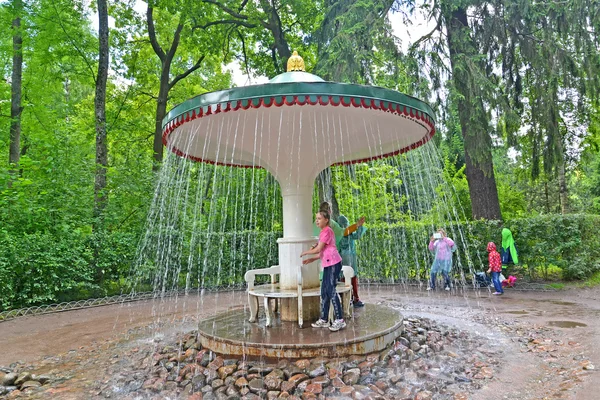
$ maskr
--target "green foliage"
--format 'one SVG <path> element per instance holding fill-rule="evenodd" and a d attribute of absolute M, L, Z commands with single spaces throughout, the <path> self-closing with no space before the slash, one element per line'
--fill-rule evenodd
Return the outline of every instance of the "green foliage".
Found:
<path fill-rule="evenodd" d="M 89 265 L 89 254 L 85 247 L 85 238 L 77 234 L 66 234 L 57 242 L 55 236 L 38 233 L 34 234 L 8 235 L 4 231 L 0 239 L 0 261 L 2 276 L 0 282 L 0 288 L 2 295 L 2 309 L 52 303 L 56 301 L 60 293 L 70 290 L 80 282 L 91 282 L 93 272 Z"/>
<path fill-rule="evenodd" d="M 590 277 L 580 284 L 579 286 L 586 287 L 595 287 L 599 285 L 600 285 L 600 271 L 596 271 L 598 272 L 593 273 Z"/>
<path fill-rule="evenodd" d="M 516 174 L 516 169 L 506 154 L 504 149 L 494 149 L 494 161 L 495 171 L 499 200 L 503 218 L 509 220 L 525 217 L 532 214 L 532 209 L 539 210 L 539 207 L 530 207 L 527 201 L 527 193 L 531 193 L 531 186 L 527 184 L 529 179 L 525 178 L 527 182 L 521 182 L 519 178 Z M 534 200 L 530 196 L 530 201 Z"/>
<path fill-rule="evenodd" d="M 554 283 L 547 284 L 546 286 L 551 289 L 558 290 L 564 289 L 566 285 L 562 283 L 558 283 L 554 282 Z"/>
<path fill-rule="evenodd" d="M 549 279 L 558 272 L 555 267 L 560 268 L 561 278 L 568 280 L 577 280 L 584 279 L 600 271 L 600 249 L 595 244 L 600 227 L 600 217 L 593 215 L 583 215 L 559 216 L 553 215 L 511 220 L 505 223 L 513 233 L 521 264 L 524 269 L 524 278 L 532 280 Z M 417 277 L 424 278 L 432 260 L 426 248 L 432 229 L 430 225 L 419 223 L 408 223 L 390 228 L 371 228 L 358 244 L 361 276 L 376 281 L 400 281 Z M 450 237 L 454 239 L 458 248 L 455 258 L 455 274 L 469 277 L 472 272 L 487 270 L 487 257 L 486 246 L 488 242 L 494 241 L 499 249 L 501 245 L 501 227 L 497 221 L 473 221 L 445 227 Z"/>
<path fill-rule="evenodd" d="M 391 34 L 391 28 L 385 16 L 393 5 L 393 1 L 385 0 L 341 0 L 327 2 L 324 18 L 316 37 L 318 44 L 318 61 L 314 72 L 328 80 L 350 83 L 362 83 L 373 84 L 378 80 L 388 87 L 396 88 L 398 78 L 406 75 L 398 72 L 402 69 L 399 62 L 400 57 L 397 44 Z M 386 76 L 397 78 L 386 81 Z"/>
<path fill-rule="evenodd" d="M 578 215 L 560 216 L 552 215 L 512 221 L 511 228 L 514 235 L 517 231 L 522 238 L 515 237 L 515 243 L 527 249 L 525 263 L 529 265 L 530 270 L 534 268 L 555 265 L 561 268 L 565 279 L 584 279 L 600 269 L 600 248 L 594 244 L 600 230 L 600 216 Z"/>
<path fill-rule="evenodd" d="M 106 289 L 97 285 L 94 280 L 95 269 L 97 265 L 106 269 L 106 277 L 117 281 L 128 274 L 137 243 L 136 237 L 129 234 L 106 235 L 102 237 L 92 237 L 77 231 L 66 231 L 59 234 L 42 233 L 9 235 L 4 229 L 0 234 L 0 291 L 2 295 L 0 299 L 0 310 L 46 304 L 92 297 L 103 297 L 109 293 Z M 102 244 L 100 254 L 94 259 L 95 240 L 100 240 Z"/>
<path fill-rule="evenodd" d="M 465 173 L 465 168 L 464 164 L 460 169 L 457 170 L 456 165 L 446 158 L 446 160 L 443 173 L 446 184 L 440 187 L 440 190 L 444 190 L 447 191 L 445 198 L 452 199 L 457 198 L 456 206 L 465 220 L 470 220 L 472 216 L 471 213 L 471 199 L 470 199 L 468 183 Z"/>

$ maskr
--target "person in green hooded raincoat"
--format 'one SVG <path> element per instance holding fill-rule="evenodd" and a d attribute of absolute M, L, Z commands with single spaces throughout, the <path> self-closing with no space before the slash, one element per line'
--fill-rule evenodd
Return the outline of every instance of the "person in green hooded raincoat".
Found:
<path fill-rule="evenodd" d="M 352 293 L 352 299 L 353 307 L 363 307 L 364 303 L 360 300 L 358 292 L 358 259 L 357 257 L 355 241 L 360 239 L 367 230 L 363 225 L 364 221 L 364 217 L 361 217 L 357 223 L 358 227 L 356 231 L 344 236 L 341 240 L 338 249 L 342 258 L 343 265 L 347 265 L 352 267 L 354 271 L 354 275 L 351 279 Z M 347 228 L 349 224 L 348 218 L 341 214 L 338 219 L 339 225 L 343 228 Z"/>
<path fill-rule="evenodd" d="M 519 262 L 518 257 L 517 250 L 515 246 L 514 239 L 511 231 L 507 228 L 502 228 L 502 246 L 500 250 L 502 266 L 504 275 L 507 276 L 507 269 L 508 265 L 512 263 L 515 266 L 517 266 Z"/>
<path fill-rule="evenodd" d="M 342 227 L 337 221 L 332 218 L 330 221 L 330 226 L 334 232 L 336 241 L 336 246 L 339 250 L 341 241 L 343 237 L 348 235 L 354 232 L 358 229 L 358 224 L 362 225 L 364 222 L 364 216 L 358 221 L 350 226 Z M 324 211 L 332 215 L 331 205 L 327 202 L 320 203 L 319 211 Z M 313 225 L 313 236 L 319 236 L 319 230 Z"/>
<path fill-rule="evenodd" d="M 349 226 L 342 228 L 338 222 L 331 218 L 329 226 L 331 227 L 334 232 L 335 237 L 336 241 L 336 247 L 339 251 L 342 239 L 356 231 L 365 221 L 365 217 L 361 217 L 357 222 Z M 319 211 L 324 211 L 331 215 L 332 215 L 332 211 L 331 206 L 329 202 L 325 201 L 320 204 Z M 313 235 L 318 237 L 319 232 L 315 225 L 313 228 Z M 341 269 L 335 272 L 336 276 L 340 277 Z M 322 278 L 322 271 L 320 274 L 320 278 Z"/>

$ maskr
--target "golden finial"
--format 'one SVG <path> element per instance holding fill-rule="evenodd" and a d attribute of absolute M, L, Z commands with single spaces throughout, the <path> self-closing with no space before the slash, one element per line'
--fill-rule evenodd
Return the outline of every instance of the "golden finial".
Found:
<path fill-rule="evenodd" d="M 293 51 L 293 52 L 292 56 L 288 59 L 287 64 L 287 72 L 296 71 L 305 71 L 305 66 L 303 58 L 299 56 L 297 51 Z"/>

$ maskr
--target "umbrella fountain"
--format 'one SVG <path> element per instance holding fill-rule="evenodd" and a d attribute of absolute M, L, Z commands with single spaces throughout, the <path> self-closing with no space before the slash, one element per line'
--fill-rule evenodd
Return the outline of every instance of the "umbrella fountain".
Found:
<path fill-rule="evenodd" d="M 296 289 L 301 253 L 314 243 L 312 201 L 315 178 L 324 169 L 332 165 L 357 163 L 396 155 L 416 148 L 426 143 L 435 133 L 433 112 L 429 105 L 413 97 L 391 90 L 378 87 L 328 82 L 315 75 L 304 72 L 304 61 L 295 52 L 288 62 L 288 72 L 278 75 L 265 84 L 236 88 L 199 95 L 173 108 L 163 120 L 163 143 L 175 154 L 195 161 L 235 167 L 264 168 L 273 175 L 280 185 L 283 201 L 283 236 L 279 241 L 280 288 Z M 251 352 L 247 344 L 259 339 L 255 354 L 263 354 L 269 341 L 278 349 L 302 348 L 298 343 L 308 339 L 309 333 L 290 334 L 289 330 L 298 317 L 295 299 L 283 299 L 279 318 L 290 324 L 280 339 L 272 328 L 267 336 L 263 330 L 247 326 L 235 328 L 236 319 L 245 324 L 243 316 L 224 316 L 219 323 L 208 322 L 210 340 L 204 342 L 219 352 Z M 391 325 L 373 327 L 360 334 L 372 341 L 374 330 L 380 332 L 378 338 L 386 337 L 387 344 L 395 331 L 402 328 L 397 317 L 389 317 Z M 304 288 L 319 287 L 319 265 L 314 263 L 303 273 Z M 356 339 L 358 328 L 339 332 L 341 342 L 346 344 Z M 306 306 L 305 320 L 318 319 L 318 304 L 314 307 Z M 316 354 L 309 352 L 285 353 L 289 356 Z M 322 348 L 324 344 L 317 339 L 309 345 Z M 268 354 L 279 355 L 285 354 L 278 350 Z M 373 314 L 369 306 L 364 314 Z"/>

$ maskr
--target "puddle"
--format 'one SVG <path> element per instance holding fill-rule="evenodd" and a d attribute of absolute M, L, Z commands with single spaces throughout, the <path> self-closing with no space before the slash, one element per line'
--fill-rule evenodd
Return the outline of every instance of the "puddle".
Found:
<path fill-rule="evenodd" d="M 524 310 L 520 311 L 504 311 L 504 313 L 520 315 L 524 315 L 528 314 L 528 312 Z"/>
<path fill-rule="evenodd" d="M 549 321 L 548 324 L 550 326 L 565 328 L 567 328 L 586 327 L 587 325 L 586 324 L 572 321 Z"/>
<path fill-rule="evenodd" d="M 561 301 L 551 300 L 550 303 L 557 305 L 572 306 L 578 304 L 573 302 Z"/>

